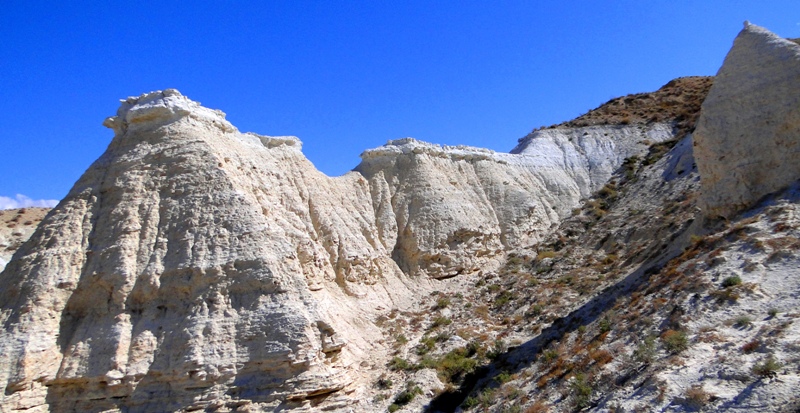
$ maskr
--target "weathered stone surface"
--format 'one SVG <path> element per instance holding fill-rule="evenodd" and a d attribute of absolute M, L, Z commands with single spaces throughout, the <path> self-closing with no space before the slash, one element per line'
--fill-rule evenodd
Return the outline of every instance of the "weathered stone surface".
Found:
<path fill-rule="evenodd" d="M 14 253 L 33 233 L 39 223 L 50 209 L 41 207 L 29 207 L 27 208 L 0 210 L 0 270 L 1 272 Z"/>
<path fill-rule="evenodd" d="M 763 28 L 746 23 L 727 56 L 705 101 L 695 134 L 695 154 L 703 186 L 701 204 L 708 216 L 728 216 L 751 204 L 765 195 L 785 187 L 800 177 L 800 102 L 800 45 L 776 35 Z"/>
<path fill-rule="evenodd" d="M 124 100 L 116 116 L 103 122 L 116 133 L 105 154 L 98 159 L 7 265 L 0 288 L 0 382 L 5 390 L 0 403 L 5 411 L 169 411 L 181 409 L 225 410 L 243 406 L 266 410 L 281 408 L 311 409 L 320 404 L 334 410 L 358 404 L 371 376 L 362 366 L 382 365 L 389 355 L 372 320 L 392 308 L 408 308 L 436 287 L 435 280 L 497 268 L 508 249 L 534 244 L 584 197 L 601 186 L 626 157 L 646 150 L 647 143 L 671 138 L 670 125 L 548 130 L 527 139 L 511 155 L 467 147 L 441 147 L 406 138 L 366 152 L 356 171 L 333 179 L 322 174 L 302 155 L 298 138 L 261 136 L 236 130 L 220 111 L 206 109 L 171 89 Z"/>
<path fill-rule="evenodd" d="M 379 222 L 378 229 L 401 269 L 411 275 L 422 274 L 437 278 L 447 278 L 463 273 L 495 269 L 508 249 L 532 246 L 561 221 L 578 202 L 603 186 L 626 157 L 645 152 L 649 144 L 673 138 L 673 128 L 666 124 L 654 124 L 647 126 L 597 126 L 543 130 L 535 132 L 524 140 L 510 153 L 498 153 L 485 149 L 461 146 L 453 147 L 435 145 L 408 138 L 392 141 L 382 147 L 364 152 L 361 163 L 356 170 L 369 179 L 377 215 L 386 218 Z"/>

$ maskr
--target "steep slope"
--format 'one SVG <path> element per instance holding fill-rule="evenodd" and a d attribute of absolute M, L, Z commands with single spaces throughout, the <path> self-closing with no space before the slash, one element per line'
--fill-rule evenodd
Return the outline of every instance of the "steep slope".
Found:
<path fill-rule="evenodd" d="M 548 127 L 547 129 L 570 127 L 579 127 L 597 125 L 612 125 L 645 124 L 657 122 L 674 122 L 682 135 L 693 131 L 700 112 L 700 106 L 706 98 L 714 81 L 714 77 L 700 76 L 689 76 L 672 80 L 654 92 L 633 94 L 612 99 L 600 106 L 572 120 Z"/>
<path fill-rule="evenodd" d="M 704 138 L 686 137 L 660 159 L 628 159 L 619 174 L 533 251 L 519 251 L 520 262 L 511 262 L 498 296 L 488 291 L 479 295 L 495 300 L 509 290 L 519 297 L 498 314 L 514 321 L 496 336 L 514 337 L 514 345 L 492 358 L 492 362 L 466 378 L 460 388 L 445 392 L 431 403 L 433 412 L 479 409 L 487 411 L 699 411 L 796 412 L 800 407 L 800 353 L 799 340 L 800 279 L 796 275 L 800 262 L 799 173 L 791 171 L 791 165 L 777 171 L 760 169 L 781 161 L 800 139 L 800 126 L 787 121 L 787 103 L 797 96 L 800 79 L 788 80 L 782 64 L 768 65 L 748 74 L 752 60 L 738 57 L 762 53 L 762 63 L 774 59 L 794 65 L 794 46 L 762 28 L 746 24 L 720 72 L 735 77 L 716 81 L 710 95 L 725 96 L 725 100 L 704 103 L 697 130 Z M 714 155 L 713 148 L 751 148 L 747 154 L 730 150 L 726 160 Z M 735 170 L 724 188 L 713 177 L 726 167 Z M 743 133 L 741 119 L 750 119 L 767 127 Z M 759 97 L 759 107 L 747 107 L 757 89 L 771 91 Z M 708 219 L 723 210 L 729 219 Z M 752 166 L 747 175 L 736 171 Z M 654 146 L 651 156 L 664 152 Z"/>
<path fill-rule="evenodd" d="M 560 136 L 544 136 L 520 147 L 519 154 L 500 154 L 476 148 L 442 147 L 411 140 L 396 141 L 366 153 L 357 171 L 334 179 L 323 175 L 301 154 L 299 139 L 239 133 L 220 112 L 204 108 L 171 89 L 124 100 L 116 116 L 103 123 L 116 133 L 106 152 L 89 168 L 58 207 L 50 213 L 1 274 L 0 382 L 6 384 L 1 404 L 6 411 L 140 411 L 276 409 L 350 409 L 366 402 L 363 396 L 388 359 L 388 348 L 374 320 L 392 310 L 413 308 L 430 290 L 454 287 L 438 280 L 500 268 L 507 250 L 536 243 L 580 198 L 600 187 L 624 157 L 645 151 L 646 141 L 671 139 L 670 126 L 595 129 L 575 142 Z"/>

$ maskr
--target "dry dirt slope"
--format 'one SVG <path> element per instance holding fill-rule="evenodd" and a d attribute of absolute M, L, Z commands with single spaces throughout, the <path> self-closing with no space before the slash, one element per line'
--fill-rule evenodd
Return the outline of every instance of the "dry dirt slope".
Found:
<path fill-rule="evenodd" d="M 529 261 L 510 270 L 497 291 L 479 290 L 476 299 L 495 304 L 505 294 L 513 294 L 513 302 L 498 307 L 497 317 L 512 317 L 506 332 L 529 331 L 531 339 L 517 339 L 513 346 L 467 381 L 462 393 L 449 398 L 447 393 L 434 401 L 432 410 L 453 411 L 459 403 L 462 410 L 493 411 L 573 411 L 588 408 L 599 411 L 796 411 L 800 404 L 796 390 L 800 384 L 800 286 L 800 240 L 797 186 L 726 222 L 702 222 L 695 205 L 697 174 L 693 170 L 666 182 L 660 177 L 671 173 L 669 166 L 689 145 L 679 145 L 663 159 L 635 174 L 634 181 L 618 185 L 613 196 L 599 194 L 571 219 Z"/>
<path fill-rule="evenodd" d="M 800 327 L 796 322 L 800 315 L 800 218 L 797 214 L 800 188 L 797 175 L 779 177 L 795 181 L 788 188 L 772 193 L 725 219 L 709 219 L 713 211 L 701 211 L 699 201 L 703 195 L 691 135 L 676 143 L 654 145 L 646 159 L 630 157 L 612 180 L 566 219 L 555 233 L 534 250 L 519 250 L 502 270 L 477 281 L 473 289 L 463 294 L 439 293 L 428 315 L 413 315 L 410 322 L 429 326 L 423 338 L 409 340 L 417 354 L 407 351 L 401 340 L 390 380 L 406 382 L 390 410 L 534 412 L 557 411 L 723 411 L 800 412 Z M 727 96 L 722 105 L 704 106 L 717 130 L 706 128 L 704 140 L 716 140 L 735 150 L 773 124 L 792 125 L 792 113 L 764 106 L 791 98 L 797 86 L 792 65 L 800 54 L 795 46 L 759 27 L 746 25 L 735 44 L 730 66 L 723 68 L 728 89 L 716 91 Z M 429 405 L 414 399 L 427 397 L 425 386 L 413 381 L 432 368 L 445 383 Z M 738 59 L 750 53 L 767 59 L 783 55 L 785 67 L 753 76 L 747 65 L 759 65 L 758 59 Z M 751 92 L 741 92 L 761 82 L 786 92 L 752 105 Z M 746 130 L 725 131 L 743 112 L 754 118 Z M 748 185 L 763 179 L 757 171 L 736 176 Z M 711 164 L 724 161 L 705 152 L 701 161 Z M 465 347 L 452 349 L 453 334 L 465 342 Z M 728 103 L 739 110 L 718 110 Z M 762 136 L 764 144 L 772 144 L 771 137 Z"/>

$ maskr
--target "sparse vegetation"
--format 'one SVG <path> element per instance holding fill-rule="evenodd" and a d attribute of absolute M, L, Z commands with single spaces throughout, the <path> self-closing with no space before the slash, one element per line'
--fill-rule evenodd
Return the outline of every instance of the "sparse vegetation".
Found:
<path fill-rule="evenodd" d="M 647 364 L 651 363 L 654 359 L 657 353 L 655 342 L 655 337 L 649 336 L 642 341 L 634 352 L 633 356 L 635 360 L 641 363 Z"/>
<path fill-rule="evenodd" d="M 612 327 L 612 323 L 609 317 L 603 317 L 605 318 L 601 319 L 598 325 L 600 333 L 605 333 L 610 331 Z"/>
<path fill-rule="evenodd" d="M 752 353 L 753 352 L 757 350 L 761 344 L 761 342 L 760 341 L 756 339 L 749 342 L 742 346 L 742 351 L 746 354 Z"/>
<path fill-rule="evenodd" d="M 443 309 L 448 307 L 451 303 L 451 302 L 449 298 L 445 296 L 440 296 L 437 300 L 435 305 L 435 309 Z"/>
<path fill-rule="evenodd" d="M 593 391 L 592 387 L 583 373 L 579 373 L 574 376 L 570 386 L 572 393 L 573 406 L 578 410 L 588 407 L 590 402 Z"/>
<path fill-rule="evenodd" d="M 556 252 L 551 250 L 544 250 L 538 252 L 536 257 L 537 261 L 541 261 L 545 259 L 552 258 L 556 257 Z"/>
<path fill-rule="evenodd" d="M 685 333 L 681 331 L 668 330 L 662 334 L 661 339 L 662 344 L 669 353 L 676 354 L 680 353 L 689 348 L 689 344 L 688 339 Z"/>
<path fill-rule="evenodd" d="M 751 371 L 756 375 L 763 378 L 772 377 L 776 376 L 778 371 L 783 367 L 774 357 L 771 356 L 763 361 L 754 365 Z"/>
<path fill-rule="evenodd" d="M 691 407 L 695 409 L 699 409 L 708 404 L 712 397 L 712 395 L 706 391 L 704 389 L 702 385 L 693 385 L 686 391 L 685 396 L 686 403 Z"/>
<path fill-rule="evenodd" d="M 406 388 L 395 397 L 392 404 L 388 409 L 391 412 L 397 411 L 403 406 L 413 401 L 416 396 L 423 393 L 421 388 L 413 381 L 406 382 Z"/>
<path fill-rule="evenodd" d="M 744 328 L 751 326 L 752 322 L 753 321 L 751 317 L 744 315 L 736 318 L 734 324 L 736 326 Z"/>
<path fill-rule="evenodd" d="M 378 379 L 376 383 L 376 387 L 379 389 L 384 389 L 382 390 L 390 389 L 393 385 L 393 381 L 390 379 L 384 376 L 383 376 Z"/>
<path fill-rule="evenodd" d="M 552 127 L 577 127 L 601 124 L 611 125 L 618 124 L 644 124 L 655 122 L 677 121 L 679 136 L 692 131 L 700 110 L 700 106 L 705 98 L 713 82 L 713 77 L 684 77 L 672 80 L 655 92 L 629 95 L 612 99 L 600 106 L 573 120 Z"/>
<path fill-rule="evenodd" d="M 435 317 L 430 327 L 430 329 L 434 329 L 443 326 L 447 326 L 451 324 L 452 324 L 452 320 L 449 318 L 442 316 L 439 316 Z"/>
<path fill-rule="evenodd" d="M 396 371 L 403 370 L 413 370 L 414 366 L 411 363 L 404 359 L 396 356 L 390 361 L 389 366 L 390 370 Z"/>
<path fill-rule="evenodd" d="M 742 282 L 741 278 L 737 275 L 733 275 L 735 276 L 730 276 L 724 279 L 722 283 L 722 287 L 726 288 L 736 286 L 741 284 Z"/>

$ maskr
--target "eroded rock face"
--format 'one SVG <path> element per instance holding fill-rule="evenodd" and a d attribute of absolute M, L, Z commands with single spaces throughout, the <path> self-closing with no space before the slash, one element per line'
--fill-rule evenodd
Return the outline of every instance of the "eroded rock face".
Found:
<path fill-rule="evenodd" d="M 376 331 L 360 327 L 363 340 L 341 356 L 348 323 L 365 323 L 363 312 L 349 306 L 343 290 L 382 279 L 386 286 L 400 274 L 382 244 L 367 235 L 377 232 L 367 182 L 355 173 L 333 180 L 317 172 L 299 151 L 297 139 L 261 137 L 237 132 L 221 113 L 205 109 L 173 91 L 150 94 L 125 102 L 117 116 L 105 122 L 118 132 L 105 154 L 88 170 L 57 209 L 43 223 L 3 274 L 2 316 L 5 329 L 1 338 L 5 410 L 37 406 L 42 410 L 64 411 L 125 406 L 147 412 L 237 400 L 274 404 L 336 391 L 348 384 L 344 372 L 354 353 L 361 359 Z M 373 291 L 374 300 L 386 300 L 386 293 Z M 317 292 L 324 283 L 339 287 Z"/>
<path fill-rule="evenodd" d="M 800 112 L 800 45 L 776 35 L 763 28 L 746 23 L 746 27 L 740 32 L 727 56 L 705 101 L 695 134 L 695 153 L 703 187 L 701 204 L 707 215 L 728 217 L 737 211 L 752 204 L 765 195 L 786 187 L 800 177 Z"/>
<path fill-rule="evenodd" d="M 378 216 L 388 215 L 388 226 L 379 226 L 382 235 L 388 239 L 384 244 L 393 247 L 393 257 L 403 271 L 412 275 L 421 274 L 437 278 L 447 278 L 464 273 L 496 269 L 507 250 L 532 246 L 565 217 L 578 202 L 603 186 L 626 157 L 645 152 L 649 144 L 674 138 L 672 125 L 658 123 L 646 126 L 597 126 L 541 130 L 524 139 L 511 153 L 498 153 L 485 149 L 461 146 L 453 147 L 434 145 L 408 138 L 389 142 L 386 146 L 364 152 L 361 163 L 356 170 L 369 179 Z"/>
<path fill-rule="evenodd" d="M 601 187 L 625 157 L 645 151 L 647 144 L 672 137 L 669 125 L 548 130 L 525 141 L 511 155 L 464 147 L 443 147 L 406 139 L 366 152 L 357 171 L 333 179 L 322 174 L 301 154 L 299 139 L 242 133 L 225 120 L 223 112 L 206 109 L 172 89 L 125 100 L 116 115 L 103 123 L 116 133 L 105 154 L 95 162 L 6 267 L 0 287 L 0 382 L 5 390 L 0 403 L 4 411 L 170 411 L 180 409 L 228 410 L 242 408 L 348 409 L 359 404 L 363 389 L 371 383 L 366 367 L 384 364 L 388 355 L 373 320 L 390 309 L 407 307 L 436 287 L 435 279 L 493 269 L 500 263 L 506 251 L 535 243 L 584 196 Z"/>
<path fill-rule="evenodd" d="M 41 207 L 29 207 L 27 208 L 0 210 L 0 271 L 2 271 L 7 263 L 19 247 L 33 234 L 34 230 L 50 209 Z"/>

